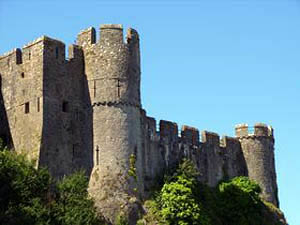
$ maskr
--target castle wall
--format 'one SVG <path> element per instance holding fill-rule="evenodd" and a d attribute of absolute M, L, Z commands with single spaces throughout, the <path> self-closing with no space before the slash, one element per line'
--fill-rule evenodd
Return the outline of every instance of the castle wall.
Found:
<path fill-rule="evenodd" d="M 187 158 L 193 161 L 199 172 L 199 180 L 204 183 L 208 184 L 209 186 L 214 187 L 223 179 L 229 179 L 238 176 L 247 176 L 247 166 L 243 154 L 240 142 L 238 138 L 224 136 L 221 140 L 218 134 L 212 132 L 204 131 L 201 134 L 201 142 L 198 129 L 187 126 L 182 127 L 180 136 L 178 136 L 178 129 L 176 123 L 168 121 L 160 121 L 159 131 L 156 131 L 156 123 L 155 119 L 145 116 L 144 117 L 143 130 L 146 135 L 144 137 L 145 149 L 144 177 L 145 175 L 145 194 L 157 183 L 158 178 L 168 170 L 173 170 L 180 162 L 183 158 Z"/>
<path fill-rule="evenodd" d="M 91 128 L 87 128 L 91 123 L 91 111 L 88 97 L 85 93 L 83 84 L 87 83 L 83 68 L 83 56 L 82 51 L 79 46 L 71 45 L 69 49 L 69 60 L 65 59 L 65 44 L 59 41 L 47 38 L 45 42 L 44 56 L 43 81 L 44 110 L 43 121 L 42 144 L 40 161 L 40 165 L 48 167 L 52 175 L 59 178 L 83 167 L 89 175 L 92 167 L 92 151 L 90 142 L 92 137 Z"/>
<path fill-rule="evenodd" d="M 144 185 L 145 195 L 151 192 L 151 188 L 158 185 L 160 180 L 163 178 L 164 172 L 166 169 L 165 155 L 164 146 L 160 142 L 160 137 L 159 132 L 156 131 L 156 119 L 149 117 L 147 117 L 144 111 L 142 119 L 142 127 L 143 139 L 142 137 L 143 156 L 142 160 L 143 168 L 142 166 Z"/>
<path fill-rule="evenodd" d="M 30 159 L 38 160 L 39 156 L 40 144 L 42 129 L 42 116 L 43 112 L 42 108 L 43 104 L 42 89 L 43 61 L 43 50 L 44 52 L 43 38 L 41 38 L 25 46 L 21 49 L 17 49 L 1 57 L 0 58 L 0 73 L 2 78 L 1 89 L 3 100 L 3 104 L 6 110 L 6 115 L 1 117 L 8 119 L 5 123 L 9 124 L 9 129 L 6 128 L 5 134 L 6 138 L 11 135 L 9 146 L 14 148 L 17 152 L 26 153 Z"/>
<path fill-rule="evenodd" d="M 239 176 L 248 176 L 248 173 L 245 159 L 242 151 L 241 144 L 238 138 L 236 137 L 232 137 L 224 136 L 221 140 L 221 146 L 223 154 L 224 165 L 223 169 L 224 173 L 224 178 L 226 179 L 230 179 Z"/>

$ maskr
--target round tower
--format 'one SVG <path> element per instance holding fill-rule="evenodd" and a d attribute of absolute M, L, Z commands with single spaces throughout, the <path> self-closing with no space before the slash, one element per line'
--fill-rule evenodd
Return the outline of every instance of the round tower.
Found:
<path fill-rule="evenodd" d="M 272 127 L 261 123 L 257 123 L 254 127 L 250 127 L 246 124 L 237 125 L 235 129 L 236 135 L 239 139 L 244 156 L 247 166 L 249 178 L 257 182 L 260 186 L 262 190 L 261 196 L 265 200 L 272 203 L 278 207 L 279 205 L 278 197 L 277 192 L 277 187 L 275 167 L 274 156 L 274 140 L 273 131 Z"/>
<path fill-rule="evenodd" d="M 140 76 L 140 65 L 139 38 L 137 32 L 132 29 L 128 29 L 126 42 L 123 41 L 123 29 L 121 25 L 101 25 L 100 30 L 100 41 L 84 48 L 85 60 L 85 69 L 88 81 L 93 112 L 93 135 L 94 157 L 94 165 L 90 181 L 89 190 L 91 194 L 95 199 L 96 205 L 108 220 L 109 219 L 112 223 L 120 213 L 124 213 L 134 221 L 134 217 L 138 216 L 137 212 L 139 205 L 137 200 L 139 195 L 143 192 L 141 157 L 141 123 Z"/>

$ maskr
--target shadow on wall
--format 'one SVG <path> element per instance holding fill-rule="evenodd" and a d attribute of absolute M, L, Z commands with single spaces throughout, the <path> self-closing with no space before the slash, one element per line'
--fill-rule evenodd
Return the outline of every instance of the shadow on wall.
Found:
<path fill-rule="evenodd" d="M 46 55 L 48 57 L 44 67 L 43 86 L 43 111 L 42 134 L 40 151 L 39 166 L 47 167 L 51 175 L 58 179 L 82 169 L 85 170 L 87 176 L 90 176 L 93 166 L 93 118 L 87 78 L 84 72 L 84 63 L 81 55 L 65 60 L 64 57 L 61 61 L 52 59 Z M 79 54 L 80 49 L 77 49 Z"/>
<path fill-rule="evenodd" d="M 11 133 L 8 122 L 7 115 L 4 104 L 4 101 L 2 93 L 2 77 L 0 73 L 0 89 L 1 87 L 0 94 L 0 138 L 2 139 L 3 143 L 3 145 L 8 147 L 8 149 L 14 149 Z"/>

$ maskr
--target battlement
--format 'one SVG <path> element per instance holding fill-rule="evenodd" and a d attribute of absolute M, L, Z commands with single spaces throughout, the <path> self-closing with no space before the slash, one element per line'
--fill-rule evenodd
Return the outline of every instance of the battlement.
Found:
<path fill-rule="evenodd" d="M 26 44 L 20 49 L 21 48 L 16 48 L 0 56 L 0 61 L 3 60 L 8 60 L 7 64 L 13 63 L 17 65 L 31 60 L 36 57 L 41 57 L 47 52 L 43 50 L 47 49 L 50 46 L 55 46 L 55 49 L 51 49 L 52 55 L 56 58 L 60 58 L 64 60 L 65 60 L 65 45 L 62 41 L 45 36 L 42 36 Z M 42 53 L 40 50 L 42 49 L 37 50 L 36 46 L 42 43 L 43 49 Z"/>
<path fill-rule="evenodd" d="M 82 58 L 83 56 L 83 52 L 81 47 L 77 45 L 71 44 L 73 45 L 69 45 L 68 50 L 68 59 L 70 60 L 78 58 Z"/>
<path fill-rule="evenodd" d="M 124 43 L 123 38 L 124 34 L 123 30 L 123 26 L 120 24 L 101 24 L 100 27 L 99 37 L 99 41 L 98 43 L 106 45 L 117 44 L 130 44 L 135 42 L 139 40 L 139 36 L 137 31 L 131 28 L 127 29 L 126 37 L 126 41 Z M 83 30 L 78 34 L 77 39 L 77 44 L 85 48 L 97 43 L 96 38 L 96 31 L 94 27 L 90 27 L 90 28 Z"/>
<path fill-rule="evenodd" d="M 159 126 L 160 134 L 161 137 L 170 137 L 171 139 L 175 138 L 176 140 L 178 137 L 178 127 L 177 123 L 172 122 L 170 121 L 160 120 Z"/>
<path fill-rule="evenodd" d="M 249 137 L 273 137 L 273 129 L 272 127 L 262 123 L 257 123 L 253 126 L 255 127 L 249 127 L 248 124 L 240 124 L 236 125 L 235 130 L 236 137 L 240 138 Z"/>
<path fill-rule="evenodd" d="M 184 143 L 189 143 L 193 145 L 199 145 L 199 130 L 196 128 L 184 125 L 183 125 L 181 129 L 181 138 Z"/>
<path fill-rule="evenodd" d="M 223 136 L 220 141 L 220 146 L 224 148 L 233 147 L 231 146 L 239 145 L 240 143 L 237 137 L 235 137 Z"/>
<path fill-rule="evenodd" d="M 203 143 L 206 143 L 215 145 L 220 146 L 220 137 L 217 133 L 206 131 L 202 131 L 201 134 L 201 139 Z"/>
<path fill-rule="evenodd" d="M 78 34 L 76 43 L 79 45 L 84 47 L 89 46 L 96 43 L 96 31 L 94 27 L 91 27 L 85 30 L 80 31 L 80 33 Z"/>
<path fill-rule="evenodd" d="M 214 132 L 207 131 L 205 130 L 200 133 L 199 129 L 190 126 L 184 125 L 181 126 L 181 130 L 178 130 L 178 125 L 174 122 L 164 120 L 160 120 L 158 130 L 156 130 L 156 120 L 151 117 L 146 117 L 146 120 L 148 132 L 154 133 L 158 133 L 161 138 L 169 137 L 169 140 L 179 140 L 181 143 L 195 146 L 199 146 L 201 144 L 208 144 L 224 148 L 231 147 L 239 144 L 239 138 L 237 137 L 222 136 L 220 139 L 220 135 Z M 262 125 L 257 124 L 257 130 Z"/>

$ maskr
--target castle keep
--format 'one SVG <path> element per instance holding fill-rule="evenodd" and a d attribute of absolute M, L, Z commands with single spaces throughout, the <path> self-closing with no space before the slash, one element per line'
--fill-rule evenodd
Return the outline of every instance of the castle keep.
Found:
<path fill-rule="evenodd" d="M 0 99 L 0 135 L 8 146 L 18 152 L 24 153 L 36 161 L 37 166 L 47 166 L 52 175 L 58 178 L 84 167 L 90 178 L 89 191 L 96 201 L 97 208 L 111 221 L 121 209 L 134 212 L 139 199 L 145 197 L 157 180 L 166 170 L 174 168 L 183 157 L 192 159 L 201 174 L 199 179 L 210 186 L 215 186 L 222 179 L 240 176 L 247 176 L 259 183 L 262 189 L 262 198 L 278 206 L 277 188 L 274 158 L 274 142 L 273 129 L 269 126 L 259 123 L 250 128 L 247 124 L 236 125 L 236 137 L 220 137 L 215 133 L 204 131 L 200 135 L 198 129 L 183 125 L 180 134 L 176 123 L 163 120 L 159 122 L 159 130 L 156 129 L 156 122 L 154 118 L 148 117 L 141 104 L 140 91 L 140 82 L 141 74 L 140 63 L 139 34 L 133 29 L 128 29 L 125 42 L 123 36 L 123 29 L 121 25 L 101 25 L 100 30 L 100 37 L 97 42 L 95 28 L 90 28 L 79 33 L 76 44 L 69 46 L 67 59 L 65 55 L 65 44 L 60 41 L 44 36 L 26 45 L 21 49 L 16 49 L 0 57 L 1 94 Z"/>

